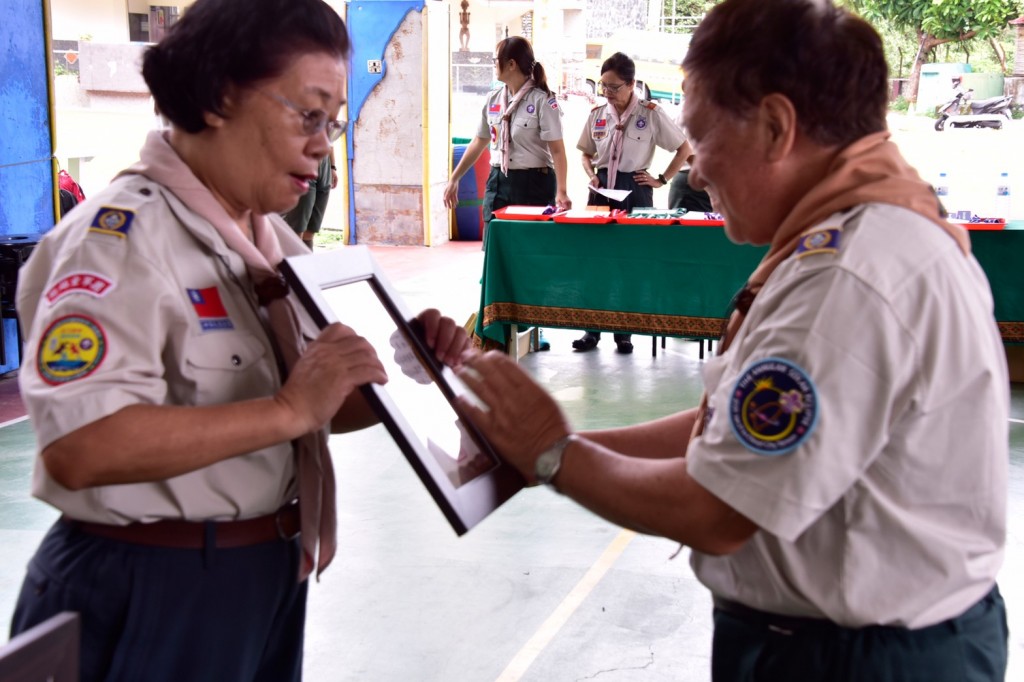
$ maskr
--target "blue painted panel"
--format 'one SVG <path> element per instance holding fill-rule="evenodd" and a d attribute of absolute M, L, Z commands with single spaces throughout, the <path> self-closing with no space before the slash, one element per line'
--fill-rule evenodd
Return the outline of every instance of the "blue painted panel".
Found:
<path fill-rule="evenodd" d="M 371 90 L 382 80 L 388 69 L 385 62 L 381 74 L 370 74 L 367 70 L 367 60 L 383 59 L 386 48 L 392 36 L 410 11 L 422 11 L 424 0 L 363 0 L 349 3 L 347 15 L 349 32 L 353 42 L 352 71 L 349 81 L 349 118 L 355 121 Z"/>
<path fill-rule="evenodd" d="M 5 0 L 0 28 L 0 166 L 49 158 L 52 152 L 49 124 L 49 111 L 46 43 L 44 34 L 43 3 L 39 0 Z"/>
<path fill-rule="evenodd" d="M 346 24 L 352 41 L 352 63 L 348 86 L 348 100 L 349 132 L 347 136 L 349 213 L 349 243 L 357 244 L 357 226 L 354 197 L 354 180 L 352 169 L 354 159 L 353 122 L 357 120 L 360 112 L 369 94 L 383 78 L 387 71 L 387 63 L 383 62 L 382 73 L 370 74 L 367 69 L 367 61 L 378 59 L 383 61 L 386 48 L 395 32 L 410 11 L 422 11 L 425 0 L 362 0 L 348 3 Z"/>
<path fill-rule="evenodd" d="M 52 168 L 50 160 L 46 160 L 0 167 L 0 235 L 33 235 L 32 241 L 38 241 L 38 235 L 50 230 L 54 223 L 54 211 L 52 187 Z M 17 330 L 13 319 L 3 319 L 0 334 L 4 335 L 5 357 L 0 357 L 0 374 L 17 369 L 21 361 L 17 343 Z"/>
<path fill-rule="evenodd" d="M 0 357 L 0 375 L 7 373 L 19 368 L 20 364 L 20 355 L 17 340 L 17 332 L 16 321 L 13 319 L 1 319 L 0 332 L 4 337 L 4 355 Z"/>
<path fill-rule="evenodd" d="M 45 233 L 51 229 L 55 222 L 53 201 L 52 168 L 50 160 L 46 160 L 10 166 L 0 166 L 0 235 L 33 234 Z"/>

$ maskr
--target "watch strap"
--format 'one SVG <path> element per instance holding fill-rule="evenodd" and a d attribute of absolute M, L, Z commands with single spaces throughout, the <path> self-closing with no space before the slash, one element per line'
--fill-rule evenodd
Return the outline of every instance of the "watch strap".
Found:
<path fill-rule="evenodd" d="M 559 439 L 539 455 L 535 462 L 534 468 L 535 477 L 539 483 L 553 486 L 553 480 L 560 470 L 565 450 L 571 442 L 579 439 L 578 435 L 573 433 Z"/>

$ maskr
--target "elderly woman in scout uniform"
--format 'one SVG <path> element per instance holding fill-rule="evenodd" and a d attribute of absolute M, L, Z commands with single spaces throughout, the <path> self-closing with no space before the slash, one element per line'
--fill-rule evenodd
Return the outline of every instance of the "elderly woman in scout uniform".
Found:
<path fill-rule="evenodd" d="M 600 89 L 608 101 L 592 109 L 577 144 L 591 190 L 598 188 L 627 190 L 631 193 L 621 201 L 612 200 L 593 191 L 589 192 L 588 205 L 603 206 L 629 211 L 635 208 L 653 207 L 653 189 L 667 184 L 684 164 L 689 153 L 682 130 L 663 109 L 653 102 L 639 99 L 635 92 L 635 63 L 626 55 L 618 51 L 602 63 Z M 654 176 L 649 170 L 656 147 L 676 152 L 665 170 Z M 572 344 L 580 352 L 592 351 L 598 344 L 601 332 L 589 331 Z M 633 349 L 629 334 L 614 334 L 617 352 L 630 353 Z"/>
<path fill-rule="evenodd" d="M 309 252 L 279 215 L 296 204 L 346 124 L 335 119 L 344 100 L 349 40 L 342 19 L 323 0 L 265 0 L 257 13 L 238 0 L 197 0 L 163 40 L 144 54 L 143 75 L 171 130 L 151 132 L 136 163 L 104 190 L 82 204 L 45 237 L 20 276 L 17 311 L 29 333 L 20 383 L 39 445 L 32 493 L 62 512 L 31 561 L 11 624 L 15 635 L 65 609 L 82 614 L 81 680 L 300 680 L 308 575 L 325 569 L 335 552 L 334 481 L 326 429 L 351 430 L 376 422 L 356 387 L 388 380 L 372 346 L 340 323 L 319 333 L 300 322 L 299 305 L 275 269 L 283 257 Z M 432 310 L 420 315 L 439 358 L 451 362 L 469 345 L 464 330 Z"/>
<path fill-rule="evenodd" d="M 459 180 L 473 165 L 489 143 L 491 168 L 487 182 L 484 200 L 484 221 L 491 221 L 494 210 L 511 205 L 553 205 L 562 210 L 572 208 L 566 185 L 567 163 L 562 133 L 561 110 L 556 97 L 549 88 L 543 66 L 535 60 L 532 47 L 526 39 L 514 35 L 498 43 L 494 57 L 496 77 L 504 85 L 489 94 L 483 108 L 480 126 L 447 184 L 444 195 L 445 206 L 456 207 Z"/>

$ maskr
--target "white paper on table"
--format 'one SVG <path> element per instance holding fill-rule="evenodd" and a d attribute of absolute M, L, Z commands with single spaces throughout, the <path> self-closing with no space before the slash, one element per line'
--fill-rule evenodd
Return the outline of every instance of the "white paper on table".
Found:
<path fill-rule="evenodd" d="M 623 190 L 599 188 L 592 188 L 593 191 L 612 200 L 622 202 L 631 192 L 631 190 Z"/>
<path fill-rule="evenodd" d="M 505 215 L 542 215 L 549 208 L 545 206 L 538 206 L 517 205 L 513 206 L 507 206 L 504 210 Z"/>

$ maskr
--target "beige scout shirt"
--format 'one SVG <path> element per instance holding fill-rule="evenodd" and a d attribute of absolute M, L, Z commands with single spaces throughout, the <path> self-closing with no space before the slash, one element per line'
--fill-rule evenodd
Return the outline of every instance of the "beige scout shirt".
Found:
<path fill-rule="evenodd" d="M 243 261 L 205 220 L 190 211 L 173 194 L 145 177 L 134 175 L 116 179 L 111 186 L 75 209 L 44 238 L 20 273 L 17 308 L 28 334 L 20 385 L 41 450 L 60 437 L 133 404 L 197 406 L 226 403 L 274 394 L 281 383 L 275 352 L 261 319 Z M 164 481 L 96 487 L 78 491 L 66 490 L 49 476 L 40 458 L 35 465 L 32 493 L 75 519 L 112 524 L 164 519 L 221 520 L 252 517 L 270 513 L 295 496 L 293 445 L 286 442 Z M 309 253 L 286 224 L 276 216 L 270 216 L 285 255 Z"/>
<path fill-rule="evenodd" d="M 965 257 L 955 241 L 925 218 L 902 208 L 873 204 L 849 216 L 832 216 L 804 240 L 812 247 L 780 264 L 759 293 L 729 350 L 706 364 L 704 375 L 711 413 L 703 434 L 690 444 L 687 469 L 698 482 L 762 528 L 739 552 L 725 556 L 691 555 L 695 574 L 713 593 L 770 612 L 828 618 L 849 628 L 875 624 L 922 628 L 961 614 L 991 589 L 1004 556 L 1008 464 L 1008 380 L 1004 350 L 993 316 L 993 302 L 986 277 L 974 257 Z"/>
<path fill-rule="evenodd" d="M 556 97 L 534 87 L 521 101 L 514 112 L 510 122 L 512 126 L 510 150 L 509 169 L 523 169 L 553 167 L 553 160 L 547 143 L 563 139 L 561 117 L 562 113 Z M 501 167 L 500 126 L 505 125 L 503 119 L 504 86 L 489 93 L 483 108 L 481 121 L 477 133 L 477 137 L 490 140 L 490 165 Z"/>
<path fill-rule="evenodd" d="M 623 132 L 622 152 L 617 171 L 629 173 L 648 169 L 652 163 L 656 146 L 674 152 L 683 144 L 685 138 L 682 130 L 663 108 L 655 103 L 642 100 L 626 122 Z M 593 108 L 581 133 L 577 146 L 578 150 L 593 157 L 596 169 L 607 168 L 611 155 L 611 142 L 614 125 L 607 113 L 608 103 Z"/>

